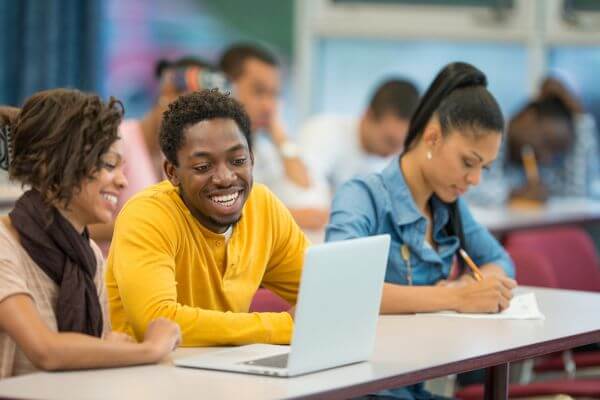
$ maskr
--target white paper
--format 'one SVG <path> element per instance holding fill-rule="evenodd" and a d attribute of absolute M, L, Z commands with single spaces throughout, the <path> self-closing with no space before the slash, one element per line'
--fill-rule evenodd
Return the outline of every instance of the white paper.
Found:
<path fill-rule="evenodd" d="M 459 313 L 452 311 L 445 311 L 433 313 L 428 313 L 418 314 L 416 315 L 442 316 L 477 319 L 506 319 L 529 320 L 541 320 L 545 319 L 544 315 L 540 312 L 534 293 L 529 293 L 518 295 L 513 297 L 508 308 L 502 312 L 493 314 L 491 313 Z"/>

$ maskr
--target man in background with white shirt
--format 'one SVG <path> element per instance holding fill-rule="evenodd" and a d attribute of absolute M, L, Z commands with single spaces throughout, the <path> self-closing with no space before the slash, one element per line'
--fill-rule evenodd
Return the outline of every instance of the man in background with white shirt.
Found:
<path fill-rule="evenodd" d="M 328 219 L 329 200 L 326 185 L 319 188 L 315 187 L 314 182 L 310 177 L 306 166 L 300 156 L 300 149 L 287 135 L 279 118 L 278 107 L 278 100 L 280 92 L 280 72 L 278 60 L 270 53 L 261 47 L 251 44 L 234 44 L 224 51 L 219 62 L 219 68 L 232 83 L 234 96 L 244 107 L 250 118 L 252 135 L 254 159 L 254 177 L 256 181 L 264 184 L 276 194 L 288 208 L 301 228 L 308 230 L 322 230 Z"/>
<path fill-rule="evenodd" d="M 393 79 L 384 82 L 377 87 L 365 112 L 359 119 L 333 115 L 323 115 L 312 118 L 302 128 L 299 139 L 303 157 L 317 183 L 326 182 L 332 194 L 339 185 L 356 175 L 381 171 L 387 164 L 391 157 L 402 150 L 411 117 L 418 103 L 419 93 L 414 84 L 407 80 Z"/>

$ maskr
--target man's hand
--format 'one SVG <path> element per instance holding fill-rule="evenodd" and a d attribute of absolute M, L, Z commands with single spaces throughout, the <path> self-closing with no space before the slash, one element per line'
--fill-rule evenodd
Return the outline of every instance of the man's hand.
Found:
<path fill-rule="evenodd" d="M 311 185 L 309 174 L 305 165 L 300 157 L 285 157 L 281 156 L 286 177 L 296 185 L 302 188 L 309 188 Z M 272 141 L 279 150 L 288 141 L 288 137 L 284 130 L 283 125 L 278 118 L 274 117 L 271 122 L 268 128 L 268 132 Z"/>

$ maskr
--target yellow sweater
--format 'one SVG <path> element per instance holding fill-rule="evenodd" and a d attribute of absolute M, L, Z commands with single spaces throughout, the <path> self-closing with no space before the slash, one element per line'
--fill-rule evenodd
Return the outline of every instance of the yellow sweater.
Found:
<path fill-rule="evenodd" d="M 141 340 L 148 325 L 152 320 L 162 316 L 177 322 L 181 326 L 184 346 L 237 345 L 257 342 L 281 344 L 290 343 L 293 322 L 289 313 L 247 313 L 252 299 L 260 284 L 294 304 L 296 300 L 304 254 L 309 242 L 281 202 L 263 185 L 255 184 L 244 207 L 241 220 L 235 225 L 229 242 L 225 245 L 223 236 L 207 230 L 193 217 L 170 182 L 164 181 L 145 190 L 130 200 L 118 216 L 108 259 L 106 281 L 113 329 L 134 335 Z"/>

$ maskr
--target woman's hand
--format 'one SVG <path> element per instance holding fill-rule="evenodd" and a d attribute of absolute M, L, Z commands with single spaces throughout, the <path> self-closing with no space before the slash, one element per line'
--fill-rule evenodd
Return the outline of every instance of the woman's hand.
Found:
<path fill-rule="evenodd" d="M 144 344 L 148 344 L 150 347 L 152 357 L 156 362 L 162 359 L 177 347 L 181 341 L 181 334 L 179 325 L 165 318 L 158 318 L 150 323 L 146 331 L 144 338 Z"/>
<path fill-rule="evenodd" d="M 479 282 L 475 281 L 454 287 L 457 298 L 455 311 L 463 313 L 496 313 L 502 311 L 508 307 L 513 296 L 512 291 L 516 286 L 516 281 L 507 277 L 499 276 L 489 276 Z"/>

